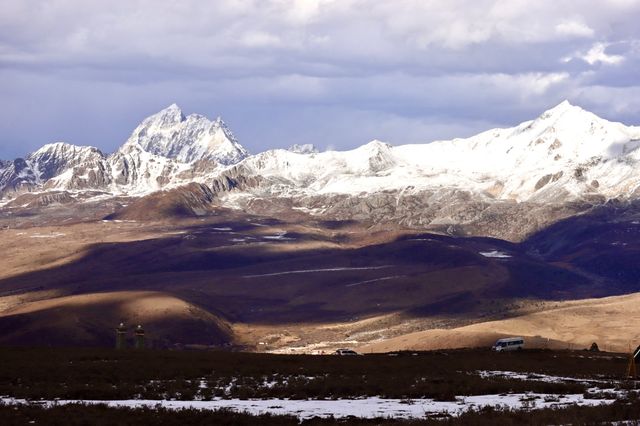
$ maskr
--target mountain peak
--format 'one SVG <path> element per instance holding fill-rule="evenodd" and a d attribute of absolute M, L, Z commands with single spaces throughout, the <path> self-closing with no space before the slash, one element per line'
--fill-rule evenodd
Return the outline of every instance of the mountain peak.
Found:
<path fill-rule="evenodd" d="M 563 115 L 570 111 L 579 112 L 587 112 L 580 107 L 572 104 L 567 100 L 565 100 L 552 108 L 547 110 L 541 114 L 538 118 L 540 120 L 545 120 L 554 118 L 558 118 Z"/>
<path fill-rule="evenodd" d="M 172 113 L 182 113 L 182 111 L 180 107 L 175 103 L 173 103 L 159 112 L 163 113 L 161 112 Z"/>
<path fill-rule="evenodd" d="M 37 150 L 33 152 L 30 156 L 32 156 L 39 153 L 43 153 L 55 151 L 61 152 L 68 151 L 94 151 L 99 152 L 98 148 L 93 147 L 89 146 L 81 146 L 72 144 L 65 142 L 60 141 L 56 142 L 50 143 L 44 145 Z"/>
<path fill-rule="evenodd" d="M 381 141 L 377 139 L 375 139 L 355 149 L 357 150 L 376 151 L 387 151 L 392 148 L 392 145 L 386 142 Z"/>
<path fill-rule="evenodd" d="M 317 147 L 316 147 L 312 144 L 308 143 L 310 144 L 294 144 L 290 146 L 287 150 L 294 153 L 305 154 L 318 153 L 320 152 Z"/>
<path fill-rule="evenodd" d="M 575 105 L 571 104 L 569 100 L 565 99 L 553 108 L 566 108 L 574 106 Z"/>
<path fill-rule="evenodd" d="M 186 119 L 181 109 L 177 104 L 174 103 L 163 109 L 157 113 L 150 116 L 144 121 L 152 121 L 157 125 L 163 127 L 170 126 L 181 122 Z"/>
<path fill-rule="evenodd" d="M 104 154 L 97 148 L 89 146 L 80 146 L 62 142 L 57 142 L 44 145 L 39 149 L 29 154 L 26 158 L 29 165 L 33 170 L 37 180 L 43 182 L 60 174 L 71 167 L 90 162 L 99 162 L 105 158 Z"/>
<path fill-rule="evenodd" d="M 186 117 L 175 103 L 159 112 L 145 119 L 134 131 L 121 150 L 126 153 L 134 147 L 155 155 L 176 160 L 182 163 L 191 163 L 198 160 L 209 159 L 226 165 L 238 162 L 248 155 L 247 151 L 239 144 L 231 131 L 219 116 L 213 122 L 203 115 L 193 114 Z"/>

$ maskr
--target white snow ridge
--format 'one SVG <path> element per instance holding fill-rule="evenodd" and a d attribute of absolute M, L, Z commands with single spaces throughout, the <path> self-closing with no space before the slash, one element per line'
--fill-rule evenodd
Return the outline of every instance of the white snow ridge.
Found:
<path fill-rule="evenodd" d="M 565 101 L 536 118 L 511 128 L 490 130 L 469 138 L 400 146 L 374 141 L 352 150 L 319 152 L 312 145 L 294 145 L 289 150 L 277 149 L 250 156 L 221 119 L 211 121 L 197 113 L 185 116 L 175 104 L 145 119 L 117 152 L 107 156 L 94 148 L 58 144 L 45 147 L 24 160 L 0 163 L 0 192 L 9 197 L 22 191 L 49 189 L 80 191 L 98 190 L 116 195 L 140 195 L 193 182 L 210 185 L 218 191 L 234 191 L 219 195 L 219 202 L 231 208 L 244 208 L 254 198 L 279 197 L 295 200 L 294 209 L 312 214 L 324 214 L 336 208 L 335 204 L 316 198 L 331 195 L 359 197 L 372 194 L 395 194 L 399 206 L 402 197 L 415 195 L 434 203 L 464 193 L 473 200 L 483 203 L 508 202 L 561 203 L 584 199 L 637 198 L 640 192 L 640 128 L 607 121 Z"/>

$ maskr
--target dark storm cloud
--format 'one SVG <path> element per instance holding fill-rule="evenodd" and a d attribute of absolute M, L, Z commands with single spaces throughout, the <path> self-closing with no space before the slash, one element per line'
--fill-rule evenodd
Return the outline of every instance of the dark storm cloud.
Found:
<path fill-rule="evenodd" d="M 566 98 L 603 116 L 637 124 L 640 111 L 638 1 L 449 1 L 400 0 L 378 1 L 348 0 L 219 0 L 215 2 L 138 0 L 125 2 L 63 0 L 0 0 L 0 129 L 0 158 L 13 158 L 54 139 L 98 146 L 107 151 L 117 148 L 142 118 L 176 101 L 187 112 L 224 116 L 240 139 L 252 152 L 307 141 L 323 147 L 350 148 L 376 138 L 398 144 L 469 135 L 492 126 L 509 125 L 528 119 Z"/>

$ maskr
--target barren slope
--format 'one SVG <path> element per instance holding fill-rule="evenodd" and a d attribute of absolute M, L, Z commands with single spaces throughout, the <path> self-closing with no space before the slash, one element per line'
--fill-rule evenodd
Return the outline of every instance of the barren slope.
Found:
<path fill-rule="evenodd" d="M 191 344 L 212 345 L 225 343 L 231 340 L 231 331 L 227 325 L 213 315 L 175 297 L 158 292 L 123 291 L 108 293 L 98 293 L 61 297 L 26 303 L 2 313 L 0 324 L 0 344 L 110 346 L 114 343 L 114 324 L 124 321 L 130 326 L 143 323 L 150 330 L 146 337 L 152 344 L 160 346 L 172 346 L 176 344 Z"/>
<path fill-rule="evenodd" d="M 498 338 L 512 336 L 524 336 L 528 347 L 569 348 L 588 348 L 592 342 L 597 342 L 602 350 L 625 352 L 637 345 L 640 335 L 636 320 L 640 315 L 640 293 L 632 295 L 554 303 L 537 312 L 503 320 L 483 322 L 451 329 L 436 329 L 417 332 L 362 346 L 361 350 L 368 352 L 383 352 L 401 350 L 428 350 L 432 349 L 489 346 Z"/>
<path fill-rule="evenodd" d="M 543 311 L 553 306 L 547 302 L 617 295 L 639 291 L 634 255 L 639 245 L 638 212 L 636 207 L 606 209 L 560 223 L 520 245 L 490 238 L 467 238 L 417 233 L 397 227 L 368 227 L 366 223 L 313 221 L 308 219 L 259 217 L 222 209 L 211 210 L 209 216 L 155 221 L 103 220 L 63 225 L 68 206 L 40 206 L 38 215 L 22 217 L 10 215 L 0 221 L 10 228 L 0 230 L 4 244 L 0 261 L 0 329 L 5 330 L 4 343 L 103 344 L 113 338 L 113 328 L 121 319 L 131 324 L 139 320 L 122 306 L 150 292 L 172 300 L 172 306 L 186 306 L 190 313 L 180 327 L 143 318 L 145 325 L 163 346 L 185 342 L 175 331 L 182 326 L 192 343 L 229 343 L 256 350 L 279 351 L 293 349 L 297 351 L 326 350 L 336 346 L 350 346 L 431 329 L 451 329 Z M 467 345 L 483 344 L 495 337 L 473 331 L 474 340 L 451 332 L 432 331 L 434 348 L 463 341 Z M 94 298 L 96 309 L 78 308 L 76 297 Z M 553 332 L 543 338 L 571 341 L 572 337 Z M 510 328 L 504 333 L 529 334 L 528 328 Z M 103 294 L 123 295 L 108 302 Z M 131 212 L 146 210 L 133 202 Z M 172 319 L 176 313 L 169 308 L 165 316 Z M 98 322 L 93 312 L 105 312 Z M 234 331 L 221 332 L 225 323 Z M 87 206 L 90 216 L 100 212 Z M 584 339 L 591 340 L 590 331 L 584 331 Z M 625 330 L 612 341 L 625 338 Z M 57 226 L 46 226 L 52 217 Z"/>

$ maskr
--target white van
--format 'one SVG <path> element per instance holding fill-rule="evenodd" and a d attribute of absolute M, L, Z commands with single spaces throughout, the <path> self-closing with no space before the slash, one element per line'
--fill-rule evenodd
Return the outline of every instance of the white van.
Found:
<path fill-rule="evenodd" d="M 524 339 L 521 337 L 512 337 L 508 338 L 505 338 L 497 340 L 491 349 L 495 351 L 507 351 L 520 350 L 524 348 Z"/>
<path fill-rule="evenodd" d="M 338 349 L 333 353 L 336 355 L 346 356 L 350 356 L 359 355 L 356 351 L 349 349 Z"/>

